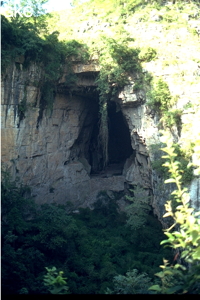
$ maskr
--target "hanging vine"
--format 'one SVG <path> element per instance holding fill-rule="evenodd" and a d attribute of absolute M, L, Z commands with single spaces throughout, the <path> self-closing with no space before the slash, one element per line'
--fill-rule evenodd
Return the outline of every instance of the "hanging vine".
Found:
<path fill-rule="evenodd" d="M 107 99 L 104 97 L 100 97 L 99 103 L 100 105 L 100 117 L 99 136 L 99 143 L 98 147 L 102 149 L 103 161 L 103 169 L 107 166 L 109 158 L 108 153 L 108 143 L 109 139 L 108 122 L 108 116 L 107 105 L 108 107 Z"/>
<path fill-rule="evenodd" d="M 109 162 L 108 147 L 109 138 L 108 121 L 108 102 L 116 95 L 119 90 L 129 83 L 129 77 L 131 73 L 141 70 L 138 57 L 139 51 L 138 49 L 131 48 L 129 44 L 132 40 L 128 37 L 115 39 L 102 36 L 100 40 L 97 41 L 96 45 L 98 45 L 99 57 L 99 64 L 101 68 L 99 75 L 96 81 L 100 93 L 99 100 L 99 104 L 100 122 L 99 127 L 98 146 L 100 150 L 101 148 L 103 159 L 103 168 L 105 168 Z"/>

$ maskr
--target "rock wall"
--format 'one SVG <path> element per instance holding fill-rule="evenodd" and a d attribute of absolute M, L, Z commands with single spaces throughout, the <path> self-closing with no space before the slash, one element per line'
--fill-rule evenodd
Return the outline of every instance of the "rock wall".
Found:
<path fill-rule="evenodd" d="M 153 162 L 157 159 L 156 154 L 152 150 L 151 145 L 160 143 L 159 119 L 156 113 L 151 111 L 146 104 L 146 96 L 144 91 L 134 92 L 134 82 L 130 80 L 130 84 L 126 86 L 118 95 L 118 102 L 127 121 L 131 136 L 133 149 L 136 149 L 136 154 L 135 161 L 130 163 L 129 169 L 128 167 L 127 169 L 128 159 L 125 165 L 126 175 L 126 181 L 134 185 L 140 185 L 142 182 L 142 187 L 152 189 L 152 205 L 156 214 L 164 227 L 166 226 L 165 221 L 162 217 L 165 212 L 164 203 L 168 200 L 171 193 L 176 187 L 174 184 L 165 184 L 162 176 L 156 170 L 152 169 L 151 164 Z M 191 141 L 196 137 L 198 139 L 199 128 L 200 124 L 199 111 L 185 110 L 183 113 L 181 121 L 182 123 L 182 130 L 179 134 L 175 126 L 171 130 L 171 134 L 176 142 L 185 142 L 186 130 L 191 131 Z M 200 177 L 197 175 L 187 187 L 190 195 L 192 206 L 198 211 L 200 207 L 200 192 L 199 188 L 200 184 Z M 195 97 L 197 101 L 200 96 L 200 90 L 197 92 L 196 86 L 192 91 L 184 87 L 184 99 L 191 100 Z M 200 166 L 199 158 L 193 154 L 193 162 Z M 164 78 L 170 74 L 165 70 L 162 70 L 162 75 Z M 181 104 L 182 98 L 181 97 L 177 103 L 178 108 Z M 176 86 L 171 86 L 169 85 L 172 91 L 176 89 Z M 189 130 L 187 124 L 191 124 Z M 159 73 L 159 78 L 161 73 Z"/>
<path fill-rule="evenodd" d="M 29 185 L 32 189 L 32 195 L 38 203 L 50 203 L 54 202 L 61 203 L 71 203 L 73 208 L 81 206 L 87 206 L 91 207 L 94 202 L 99 191 L 106 190 L 119 191 L 123 191 L 125 179 L 123 175 L 119 176 L 105 176 L 91 178 L 90 173 L 91 167 L 85 157 L 85 152 L 87 152 L 93 128 L 94 120 L 97 116 L 98 112 L 98 102 L 88 93 L 81 96 L 77 96 L 85 86 L 89 87 L 87 78 L 79 81 L 79 87 L 76 91 L 75 95 L 71 95 L 64 91 L 56 94 L 53 109 L 51 113 L 47 110 L 43 111 L 43 116 L 38 124 L 38 119 L 40 112 L 40 105 L 39 101 L 40 93 L 40 88 L 35 85 L 35 80 L 39 81 L 41 73 L 34 64 L 28 70 L 23 71 L 14 64 L 8 69 L 2 83 L 2 162 L 6 164 L 11 172 L 13 179 L 19 178 L 25 184 Z M 24 112 L 24 116 L 20 121 L 20 104 L 26 95 L 26 109 Z M 77 73 L 88 73 L 88 67 L 79 65 Z M 94 72 L 91 66 L 89 71 Z M 62 84 L 62 78 L 59 83 Z M 94 86 L 94 78 L 92 83 Z"/>
<path fill-rule="evenodd" d="M 144 196 L 152 195 L 152 203 L 155 212 L 161 221 L 164 210 L 164 204 L 174 186 L 165 186 L 163 180 L 151 167 L 151 162 L 154 158 L 149 146 L 159 141 L 158 119 L 156 115 L 151 113 L 146 105 L 146 96 L 143 90 L 134 92 L 134 82 L 130 82 L 118 95 L 115 100 L 125 119 L 130 136 L 133 153 L 126 160 L 122 167 L 122 171 L 117 174 L 112 170 L 107 170 L 95 176 L 91 174 L 91 167 L 89 159 L 90 142 L 98 114 L 98 95 L 95 91 L 94 75 L 100 71 L 94 62 L 90 65 L 74 65 L 74 72 L 79 75 L 78 84 L 70 95 L 62 86 L 63 81 L 62 77 L 59 83 L 52 111 L 44 110 L 43 117 L 39 120 L 40 110 L 40 87 L 38 83 L 41 79 L 42 71 L 34 64 L 27 70 L 22 70 L 22 66 L 17 63 L 10 66 L 2 79 L 2 162 L 8 166 L 14 179 L 18 178 L 25 184 L 29 185 L 32 189 L 32 195 L 37 203 L 70 203 L 73 209 L 80 207 L 92 207 L 99 192 L 105 190 L 109 192 L 122 192 L 131 185 L 144 187 Z M 191 196 L 196 207 L 199 207 L 199 179 L 195 178 L 190 187 Z M 26 97 L 26 106 L 23 111 L 21 105 Z M 121 208 L 124 200 L 122 197 L 121 202 Z"/>

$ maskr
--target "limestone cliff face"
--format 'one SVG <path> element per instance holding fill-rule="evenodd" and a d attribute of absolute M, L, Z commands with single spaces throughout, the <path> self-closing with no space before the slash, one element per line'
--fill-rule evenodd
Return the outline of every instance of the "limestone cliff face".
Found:
<path fill-rule="evenodd" d="M 150 110 L 146 104 L 145 100 L 148 100 L 144 91 L 134 92 L 134 82 L 130 81 L 130 85 L 127 85 L 119 94 L 117 100 L 128 123 L 131 136 L 133 149 L 136 149 L 136 153 L 135 162 L 132 161 L 131 167 L 126 171 L 126 181 L 136 185 L 142 183 L 142 187 L 151 187 L 153 196 L 152 199 L 152 205 L 156 214 L 165 228 L 165 224 L 162 217 L 164 215 L 165 211 L 164 205 L 172 191 L 176 188 L 174 184 L 164 184 L 164 180 L 160 174 L 151 167 L 151 163 L 155 161 L 157 158 L 156 154 L 152 150 L 151 145 L 160 143 L 159 119 L 156 113 Z M 157 72 L 156 63 L 152 62 L 145 65 L 145 69 L 152 73 L 158 77 L 162 76 L 168 83 L 172 94 L 177 92 L 178 87 L 181 91 L 181 96 L 177 103 L 177 107 L 183 107 L 184 103 L 193 99 L 197 102 L 200 97 L 200 91 L 195 84 L 192 89 L 188 89 L 187 85 L 180 84 L 178 85 L 170 84 L 170 76 L 172 76 L 176 73 L 176 69 L 171 68 L 170 73 L 168 69 L 161 69 Z M 190 131 L 191 140 L 198 139 L 200 122 L 200 114 L 199 110 L 196 111 L 187 109 L 183 111 L 181 119 L 182 130 L 179 133 L 176 127 L 171 127 L 171 134 L 176 142 L 185 143 Z M 200 206 L 200 192 L 199 188 L 200 184 L 200 180 L 199 176 L 195 176 L 191 183 L 187 185 L 190 195 L 192 206 L 198 210 Z M 193 160 L 198 166 L 200 163 L 199 158 L 193 153 Z M 196 74 L 198 68 L 198 64 L 196 64 L 190 72 Z M 189 129 L 187 124 L 191 124 Z"/>
<path fill-rule="evenodd" d="M 14 180 L 17 176 L 25 184 L 31 186 L 33 195 L 38 203 L 49 203 L 53 202 L 62 203 L 71 202 L 73 207 L 84 206 L 89 206 L 94 202 L 99 191 L 103 190 L 124 191 L 124 184 L 125 180 L 123 175 L 108 178 L 106 174 L 100 178 L 91 178 L 90 173 L 91 167 L 85 157 L 85 152 L 89 151 L 89 144 L 93 128 L 94 120 L 98 115 L 98 102 L 94 99 L 84 90 L 84 96 L 78 96 L 79 88 L 75 95 L 70 95 L 65 92 L 62 94 L 62 78 L 60 81 L 60 92 L 56 94 L 53 109 L 51 114 L 47 111 L 43 111 L 43 117 L 39 121 L 40 108 L 39 104 L 40 88 L 35 86 L 35 82 L 40 80 L 41 71 L 33 64 L 27 71 L 22 71 L 13 64 L 8 70 L 2 82 L 2 162 L 8 165 Z M 90 85 L 87 78 L 79 80 L 79 87 L 83 94 L 82 88 L 90 89 Z M 26 95 L 26 109 L 24 113 L 24 117 L 20 120 L 20 104 Z M 88 72 L 87 67 L 79 65 L 78 73 Z M 90 65 L 88 71 L 94 71 Z M 94 79 L 92 83 L 94 86 Z"/>
<path fill-rule="evenodd" d="M 94 81 L 94 77 L 99 71 L 97 64 L 94 61 L 88 65 L 74 64 L 74 72 L 79 75 L 79 80 L 71 94 L 62 86 L 63 78 L 59 82 L 52 111 L 45 110 L 40 118 L 40 96 L 41 92 L 39 83 L 41 79 L 42 71 L 34 64 L 27 70 L 21 70 L 22 68 L 15 63 L 8 68 L 2 79 L 2 162 L 7 164 L 14 179 L 19 177 L 22 182 L 32 187 L 32 193 L 37 203 L 70 203 L 73 209 L 80 207 L 92 207 L 99 192 L 106 190 L 112 198 L 112 192 L 123 191 L 131 185 L 138 185 L 144 188 L 145 196 L 151 195 L 153 208 L 161 221 L 164 210 L 164 204 L 173 186 L 164 186 L 163 179 L 151 169 L 151 162 L 154 158 L 149 146 L 159 140 L 158 121 L 157 116 L 151 113 L 145 103 L 146 97 L 144 90 L 134 92 L 134 83 L 130 82 L 117 96 L 114 102 L 115 108 L 109 118 L 117 122 L 123 118 L 124 130 L 121 134 L 122 144 L 118 146 L 120 138 L 116 136 L 117 142 L 112 141 L 111 148 L 113 159 L 107 169 L 102 171 L 98 166 L 101 158 L 97 150 L 98 104 L 98 95 Z M 191 195 L 196 207 L 199 207 L 199 179 L 195 178 L 190 187 Z M 130 146 L 123 138 L 126 134 L 130 140 Z M 122 197 L 120 204 L 123 210 L 124 202 Z M 121 159 L 118 153 L 122 150 Z M 175 133 L 179 139 L 178 133 Z"/>

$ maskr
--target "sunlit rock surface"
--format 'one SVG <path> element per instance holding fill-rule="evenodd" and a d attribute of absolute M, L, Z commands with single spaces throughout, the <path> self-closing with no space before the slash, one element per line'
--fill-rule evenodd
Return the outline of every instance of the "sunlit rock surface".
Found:
<path fill-rule="evenodd" d="M 32 189 L 32 195 L 38 203 L 69 203 L 73 209 L 80 207 L 92 207 L 100 191 L 121 192 L 132 186 L 139 186 L 143 188 L 145 196 L 151 196 L 151 201 L 154 211 L 163 223 L 162 216 L 164 212 L 164 204 L 175 186 L 165 185 L 163 179 L 151 167 L 151 162 L 155 159 L 150 147 L 153 143 L 159 143 L 158 117 L 150 111 L 146 105 L 146 96 L 144 90 L 134 91 L 134 82 L 132 82 L 119 92 L 109 113 L 110 139 L 110 163 L 105 171 L 100 168 L 102 157 L 98 150 L 98 93 L 96 89 L 95 76 L 99 73 L 99 68 L 95 61 L 90 64 L 74 64 L 74 72 L 79 75 L 77 84 L 70 95 L 67 88 L 62 85 L 65 74 L 60 79 L 52 111 L 46 110 L 40 116 L 40 87 L 39 83 L 42 72 L 36 65 L 32 65 L 28 70 L 22 70 L 14 64 L 10 66 L 2 77 L 2 162 L 8 166 L 14 179 L 18 178 L 25 184 L 29 185 Z M 195 207 L 199 207 L 200 190 L 199 179 L 195 177 L 189 188 L 192 202 Z M 26 106 L 23 112 L 18 108 L 26 96 Z M 183 115 L 182 122 L 186 124 L 191 115 Z M 184 132 L 180 137 L 175 130 L 174 135 L 177 140 L 184 139 Z M 120 205 L 124 206 L 125 200 L 122 196 Z"/>

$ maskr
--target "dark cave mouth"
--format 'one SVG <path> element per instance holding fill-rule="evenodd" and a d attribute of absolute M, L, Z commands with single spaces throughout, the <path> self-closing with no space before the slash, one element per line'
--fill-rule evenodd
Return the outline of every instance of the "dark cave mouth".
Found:
<path fill-rule="evenodd" d="M 109 176 L 122 174 L 124 165 L 127 158 L 128 158 L 133 154 L 133 150 L 131 144 L 131 140 L 128 126 L 126 121 L 123 115 L 121 110 L 113 100 L 108 103 L 108 129 L 109 133 L 108 150 L 108 164 L 106 168 L 103 167 L 103 158 L 101 151 L 98 146 L 99 122 L 99 117 L 96 117 L 94 122 L 89 145 L 88 150 L 88 161 L 91 166 L 91 175 L 105 174 L 105 173 Z"/>

